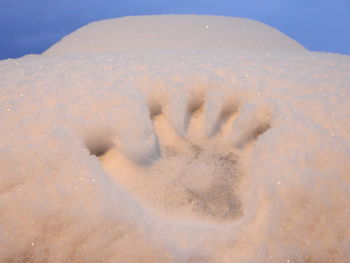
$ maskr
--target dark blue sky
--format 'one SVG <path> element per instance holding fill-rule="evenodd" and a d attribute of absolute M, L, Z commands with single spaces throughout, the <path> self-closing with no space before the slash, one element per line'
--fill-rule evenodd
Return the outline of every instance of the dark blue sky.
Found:
<path fill-rule="evenodd" d="M 123 0 L 0 0 L 0 59 L 12 57 L 18 57 L 31 53 L 40 53 L 69 33 L 90 22 L 103 19 L 131 15 L 158 14 L 206 14 L 232 16 L 251 18 L 263 22 L 280 30 L 295 39 L 310 50 L 350 54 L 350 0 Z"/>

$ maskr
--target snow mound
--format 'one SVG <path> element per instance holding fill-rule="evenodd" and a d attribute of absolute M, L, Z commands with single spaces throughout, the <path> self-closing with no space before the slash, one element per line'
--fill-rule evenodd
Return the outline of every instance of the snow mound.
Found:
<path fill-rule="evenodd" d="M 90 53 L 122 51 L 148 51 L 171 50 L 263 50 L 288 51 L 295 51 L 306 50 L 301 45 L 287 36 L 275 29 L 262 23 L 249 19 L 202 15 L 204 16 L 192 15 L 159 15 L 157 16 L 142 16 L 117 18 L 95 22 L 83 27 L 72 33 L 44 52 L 44 54 L 57 54 Z"/>
<path fill-rule="evenodd" d="M 0 61 L 0 262 L 86 262 L 184 262 L 243 263 L 288 262 L 293 263 L 350 262 L 350 121 L 350 56 L 308 52 L 254 51 L 226 51 L 219 48 L 211 51 L 195 50 L 139 51 L 81 54 L 27 56 L 22 58 Z"/>

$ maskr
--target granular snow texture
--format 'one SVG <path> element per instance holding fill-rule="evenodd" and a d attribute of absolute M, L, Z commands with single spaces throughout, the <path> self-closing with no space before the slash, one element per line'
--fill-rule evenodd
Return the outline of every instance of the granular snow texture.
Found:
<path fill-rule="evenodd" d="M 0 61 L 0 262 L 92 262 L 260 262 L 321 263 L 350 261 L 350 56 L 305 51 L 301 46 L 293 51 L 296 43 L 286 37 L 285 51 L 273 45 L 265 49 L 245 50 L 244 45 L 230 50 L 211 47 L 207 51 L 192 45 L 191 49 L 128 50 L 87 50 L 70 52 L 78 42 L 72 41 L 72 49 L 67 52 L 28 56 L 18 59 Z M 205 17 L 210 22 L 212 17 L 178 16 L 194 24 Z M 99 35 L 111 21 L 92 24 L 89 33 L 100 23 Z M 133 18 L 114 20 L 116 24 L 128 21 L 132 24 Z M 118 45 L 109 39 L 108 46 Z M 169 16 L 169 21 L 176 20 L 177 16 Z M 234 19 L 244 25 L 246 20 Z"/>

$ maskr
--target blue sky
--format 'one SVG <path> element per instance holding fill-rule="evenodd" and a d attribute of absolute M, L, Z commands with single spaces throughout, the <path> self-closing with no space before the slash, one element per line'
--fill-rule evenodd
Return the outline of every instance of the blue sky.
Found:
<path fill-rule="evenodd" d="M 258 20 L 276 28 L 295 39 L 310 50 L 350 54 L 350 0 L 207 0 L 80 0 L 0 0 L 0 59 L 12 57 L 18 57 L 31 53 L 40 53 L 69 33 L 90 22 L 108 18 L 132 15 L 167 14 L 208 14 L 243 17 Z"/>

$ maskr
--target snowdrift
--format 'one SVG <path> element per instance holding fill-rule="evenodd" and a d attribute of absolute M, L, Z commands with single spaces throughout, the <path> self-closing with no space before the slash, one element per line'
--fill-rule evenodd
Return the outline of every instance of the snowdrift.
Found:
<path fill-rule="evenodd" d="M 216 16 L 200 15 L 159 15 L 157 16 L 141 16 L 118 18 L 95 22 L 89 24 L 70 34 L 43 53 L 46 54 L 61 54 L 90 53 L 128 51 L 193 50 L 220 50 L 224 51 L 243 50 L 264 50 L 287 51 L 299 51 L 306 50 L 299 43 L 273 28 L 262 23 L 249 19 Z"/>
<path fill-rule="evenodd" d="M 108 20 L 91 24 L 70 35 L 41 55 L 31 55 L 20 58 L 0 61 L 0 262 L 269 262 L 348 262 L 350 258 L 350 144 L 350 56 L 310 52 L 277 31 L 253 21 L 243 19 L 200 16 L 153 16 Z M 209 38 L 211 43 L 201 43 L 205 34 L 195 29 L 197 25 L 217 28 L 210 34 L 223 38 L 231 32 L 223 47 L 218 39 Z M 144 36 L 153 29 L 164 34 L 153 44 Z M 178 31 L 172 36 L 167 30 L 171 25 L 188 23 L 183 32 Z M 254 39 L 261 29 L 272 33 L 261 39 L 262 46 Z M 234 41 L 236 33 L 245 40 L 238 44 Z"/>

